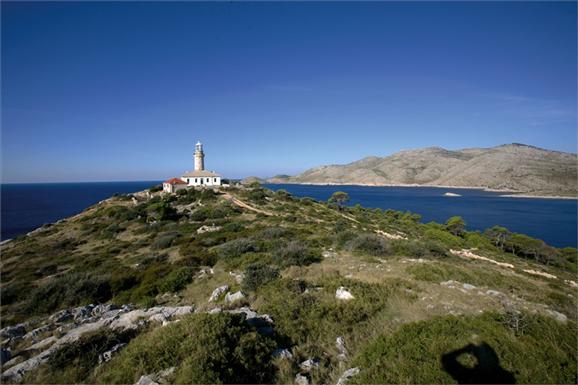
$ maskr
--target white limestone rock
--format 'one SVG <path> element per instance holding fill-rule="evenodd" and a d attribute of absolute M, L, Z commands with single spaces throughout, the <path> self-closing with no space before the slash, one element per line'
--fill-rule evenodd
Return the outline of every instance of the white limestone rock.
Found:
<path fill-rule="evenodd" d="M 224 293 L 225 293 L 229 290 L 229 286 L 227 285 L 223 285 L 214 289 L 208 301 L 208 302 L 212 302 L 217 301 L 220 296 Z"/>
<path fill-rule="evenodd" d="M 293 358 L 293 354 L 288 350 L 290 349 L 283 349 L 279 348 L 274 351 L 272 355 L 274 359 L 275 358 L 286 359 L 291 359 Z"/>
<path fill-rule="evenodd" d="M 298 385 L 308 385 L 310 384 L 309 379 L 305 376 L 299 373 L 298 373 L 295 378 L 295 384 Z"/>
<path fill-rule="evenodd" d="M 463 289 L 470 291 L 468 290 L 472 290 L 476 289 L 476 286 L 466 283 L 465 283 L 462 285 Z"/>
<path fill-rule="evenodd" d="M 555 319 L 560 322 L 565 323 L 567 322 L 567 316 L 559 312 L 553 310 L 547 309 L 546 308 L 546 313 Z"/>
<path fill-rule="evenodd" d="M 351 368 L 345 371 L 341 376 L 338 381 L 336 385 L 345 385 L 348 380 L 354 376 L 360 373 L 360 369 L 357 367 L 354 368 Z"/>
<path fill-rule="evenodd" d="M 319 367 L 319 360 L 317 359 L 309 359 L 305 361 L 303 361 L 300 365 L 300 369 L 306 372 L 312 371 L 311 370 Z"/>
<path fill-rule="evenodd" d="M 340 336 L 336 338 L 336 346 L 340 354 L 346 356 L 347 354 L 347 350 L 345 345 L 345 341 L 343 337 L 341 336 Z"/>
<path fill-rule="evenodd" d="M 238 291 L 232 294 L 230 293 L 227 293 L 225 297 L 225 301 L 231 303 L 238 301 L 245 298 L 246 297 L 245 294 L 244 295 L 242 291 Z"/>
<path fill-rule="evenodd" d="M 345 287 L 339 287 L 336 291 L 335 298 L 341 300 L 351 300 L 355 298 Z"/>
<path fill-rule="evenodd" d="M 139 380 L 135 385 L 160 385 L 158 382 L 154 381 L 151 377 L 146 375 L 142 375 Z"/>
<path fill-rule="evenodd" d="M 114 345 L 111 349 L 99 355 L 99 359 L 98 360 L 100 365 L 107 362 L 111 360 L 113 355 L 122 349 L 128 344 L 124 343 L 120 343 L 115 345 Z"/>

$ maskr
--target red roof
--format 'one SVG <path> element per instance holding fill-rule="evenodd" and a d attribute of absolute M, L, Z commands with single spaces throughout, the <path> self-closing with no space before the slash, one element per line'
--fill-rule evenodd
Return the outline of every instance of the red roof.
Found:
<path fill-rule="evenodd" d="M 185 184 L 187 183 L 178 178 L 173 178 L 168 180 L 167 180 L 163 183 L 174 184 Z"/>

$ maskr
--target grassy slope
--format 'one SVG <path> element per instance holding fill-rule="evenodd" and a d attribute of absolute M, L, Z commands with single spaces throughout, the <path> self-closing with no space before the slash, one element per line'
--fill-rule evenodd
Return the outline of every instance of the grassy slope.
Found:
<path fill-rule="evenodd" d="M 440 356 L 470 343 L 488 343 L 497 353 L 504 369 L 512 372 L 519 382 L 573 383 L 576 370 L 576 290 L 563 281 L 576 279 L 574 273 L 502 252 L 481 235 L 467 232 L 456 238 L 437 224 L 423 225 L 411 214 L 354 208 L 340 210 L 327 204 L 260 189 L 230 190 L 223 194 L 193 191 L 164 203 L 159 197 L 135 205 L 130 198 L 116 197 L 94 206 L 77 216 L 2 246 L 2 320 L 4 324 L 40 319 L 60 309 L 95 302 L 133 303 L 145 307 L 156 303 L 195 304 L 200 310 L 210 309 L 207 299 L 214 288 L 227 283 L 233 291 L 243 288 L 248 295 L 243 303 L 274 318 L 276 337 L 264 338 L 224 315 L 211 326 L 210 316 L 193 315 L 175 327 L 143 331 L 114 360 L 96 369 L 93 355 L 71 361 L 53 360 L 25 379 L 29 382 L 128 382 L 138 380 L 138 376 L 176 365 L 175 382 L 293 382 L 300 361 L 314 357 L 320 359 L 320 367 L 307 375 L 315 383 L 335 382 L 345 368 L 361 366 L 358 382 L 452 382 L 452 377 L 441 368 Z M 451 255 L 449 249 L 478 247 L 477 254 L 515 265 L 513 269 Z M 291 362 L 278 359 L 267 361 L 272 348 L 290 347 L 295 357 Z M 346 286 L 356 298 L 346 303 L 335 300 L 334 294 L 337 287 Z M 339 361 L 335 338 L 343 335 L 349 353 L 346 362 Z M 88 336 L 75 347 L 80 352 L 102 340 L 103 336 Z M 559 277 L 554 279 L 528 274 L 523 269 L 544 271 Z M 552 310 L 569 316 L 567 324 L 552 320 Z M 219 225 L 219 230 L 198 234 L 196 230 L 204 225 Z M 375 231 L 407 236 L 408 240 L 391 240 Z M 247 272 L 244 284 L 237 283 L 230 272 Z M 262 365 L 246 360 L 257 352 L 264 357 Z M 224 324 L 239 329 L 233 336 L 226 332 Z M 227 351 L 232 337 L 240 351 Z M 215 362 L 207 351 L 223 351 Z M 206 266 L 213 266 L 213 274 L 198 273 Z M 504 293 L 498 297 L 486 294 L 489 289 Z M 207 341 L 199 345 L 187 345 L 191 339 Z M 476 289 L 462 289 L 461 283 L 476 285 Z M 452 285 L 439 285 L 448 280 L 460 281 Z M 226 372 L 225 367 L 236 367 L 235 373 Z M 219 306 L 232 307 L 221 300 Z M 181 212 L 176 216 L 171 207 Z"/>

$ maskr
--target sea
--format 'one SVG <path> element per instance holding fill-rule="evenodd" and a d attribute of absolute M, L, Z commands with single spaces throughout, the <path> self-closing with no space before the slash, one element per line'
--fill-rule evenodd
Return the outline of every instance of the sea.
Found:
<path fill-rule="evenodd" d="M 296 196 L 327 200 L 334 191 L 346 191 L 350 198 L 349 205 L 359 204 L 365 207 L 409 211 L 421 215 L 424 223 L 431 221 L 443 223 L 450 217 L 456 215 L 463 217 L 469 230 L 482 230 L 497 225 L 504 226 L 512 231 L 526 234 L 543 240 L 550 245 L 558 247 L 577 247 L 577 200 L 502 197 L 500 193 L 471 189 L 410 187 L 330 186 L 283 184 L 264 185 L 274 190 L 283 189 Z M 160 181 L 132 182 L 51 183 L 47 184 L 1 184 L 1 239 L 6 240 L 33 230 L 47 223 L 51 223 L 76 214 L 88 207 L 117 193 L 128 193 L 140 191 L 160 183 Z M 447 192 L 462 195 L 458 197 L 443 196 Z"/>
<path fill-rule="evenodd" d="M 312 198 L 325 201 L 336 191 L 345 191 L 350 197 L 348 205 L 360 204 L 364 207 L 408 211 L 421 215 L 423 224 L 432 221 L 443 223 L 452 216 L 460 216 L 466 221 L 468 230 L 483 230 L 498 224 L 514 232 L 521 233 L 543 240 L 550 245 L 558 247 L 577 247 L 577 211 L 578 201 L 574 199 L 543 199 L 537 198 L 503 197 L 504 193 L 472 189 L 425 187 L 386 187 L 343 185 L 336 186 L 325 185 L 270 184 L 265 186 L 274 190 L 283 189 L 296 196 Z M 444 196 L 448 192 L 461 195 L 457 197 Z"/>

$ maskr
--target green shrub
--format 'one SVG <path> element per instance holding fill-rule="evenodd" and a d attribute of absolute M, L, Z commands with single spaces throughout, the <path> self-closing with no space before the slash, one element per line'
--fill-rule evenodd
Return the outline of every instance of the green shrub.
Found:
<path fill-rule="evenodd" d="M 281 227 L 269 227 L 262 230 L 254 236 L 258 239 L 264 239 L 271 240 L 278 239 L 287 235 L 290 233 L 288 229 Z"/>
<path fill-rule="evenodd" d="M 491 313 L 487 313 L 476 317 L 457 317 L 451 316 L 404 325 L 393 335 L 386 334 L 366 345 L 351 365 L 362 367 L 360 374 L 351 379 L 351 384 L 388 383 L 447 383 L 459 381 L 459 372 L 451 369 L 448 364 L 446 372 L 442 363 L 449 359 L 450 353 L 466 347 L 466 352 L 480 350 L 481 354 L 477 359 L 480 365 L 469 370 L 465 369 L 461 370 L 464 374 L 477 377 L 474 381 L 484 381 L 484 375 L 493 374 L 501 374 L 496 383 L 505 382 L 513 376 L 516 383 L 546 383 L 575 384 L 577 351 L 574 321 L 565 325 L 549 318 L 528 314 L 524 315 L 525 326 L 517 331 L 510 328 L 504 315 Z M 479 347 L 468 350 L 472 346 Z M 469 358 L 465 354 L 462 359 Z"/>
<path fill-rule="evenodd" d="M 238 257 L 245 253 L 252 252 L 258 252 L 259 248 L 257 244 L 253 239 L 249 238 L 239 238 L 221 245 L 218 248 L 218 253 L 220 258 L 229 259 Z"/>
<path fill-rule="evenodd" d="M 449 248 L 456 249 L 461 248 L 463 244 L 463 240 L 457 236 L 453 235 L 446 231 L 431 227 L 429 223 L 427 226 L 430 227 L 426 230 L 423 237 L 427 240 L 435 241 L 439 242 L 445 246 Z"/>
<path fill-rule="evenodd" d="M 175 208 L 173 208 L 169 202 L 165 200 L 159 202 L 150 204 L 148 205 L 147 210 L 148 215 L 152 220 L 161 221 L 174 221 L 178 220 L 180 216 L 177 212 Z"/>
<path fill-rule="evenodd" d="M 465 221 L 459 216 L 453 216 L 446 221 L 446 229 L 452 234 L 456 236 L 458 236 L 462 235 L 465 229 L 466 225 Z"/>
<path fill-rule="evenodd" d="M 179 254 L 184 258 L 180 263 L 190 266 L 212 266 L 216 263 L 218 259 L 218 255 L 213 251 L 200 246 L 194 240 L 182 244 L 179 249 Z"/>
<path fill-rule="evenodd" d="M 54 352 L 54 354 L 49 357 L 48 362 L 26 376 L 24 382 L 41 384 L 54 383 L 85 383 L 88 378 L 95 367 L 99 366 L 99 356 L 112 348 L 116 345 L 129 342 L 137 334 L 136 330 L 119 331 L 103 328 L 91 333 L 83 335 L 79 340 L 65 344 Z"/>
<path fill-rule="evenodd" d="M 319 253 L 297 241 L 291 241 L 276 250 L 274 258 L 277 263 L 282 266 L 288 266 L 292 265 L 303 266 L 318 262 L 320 262 L 322 259 Z"/>
<path fill-rule="evenodd" d="M 357 252 L 374 256 L 392 255 L 392 248 L 390 244 L 387 240 L 382 237 L 372 234 L 362 234 L 351 240 L 347 243 L 347 247 L 349 250 Z"/>
<path fill-rule="evenodd" d="M 237 215 L 241 212 L 237 207 L 230 204 L 231 203 L 228 203 L 217 206 L 210 206 L 208 205 L 200 207 L 194 210 L 190 215 L 190 217 L 192 220 L 201 222 L 210 219 L 219 219 L 226 218 L 232 216 Z"/>
<path fill-rule="evenodd" d="M 30 294 L 30 298 L 26 306 L 26 311 L 31 314 L 43 314 L 50 313 L 58 309 L 65 307 L 71 307 L 95 302 L 100 303 L 108 301 L 112 296 L 110 285 L 108 281 L 108 276 L 104 276 L 94 275 L 90 273 L 81 273 L 69 272 L 46 283 L 32 290 Z"/>
<path fill-rule="evenodd" d="M 181 322 L 156 329 L 133 340 L 130 345 L 97 372 L 94 382 L 101 383 L 136 383 L 141 375 L 154 373 L 169 367 L 176 367 L 175 377 L 169 381 L 176 384 L 215 383 L 271 383 L 273 379 L 273 368 L 271 364 L 271 355 L 275 347 L 274 341 L 270 338 L 259 334 L 250 327 L 240 315 L 222 314 L 195 314 L 183 318 Z"/>
<path fill-rule="evenodd" d="M 392 242 L 395 253 L 399 255 L 417 258 L 428 257 L 439 257 L 447 255 L 447 250 L 444 245 L 437 241 L 428 239 L 424 241 L 416 240 L 401 240 Z"/>
<path fill-rule="evenodd" d="M 247 266 L 244 273 L 243 286 L 248 291 L 254 291 L 263 285 L 275 279 L 279 276 L 278 270 L 274 268 L 261 263 L 254 263 Z"/>
<path fill-rule="evenodd" d="M 169 232 L 161 234 L 160 234 L 151 245 L 151 249 L 156 250 L 161 250 L 170 247 L 179 236 L 179 233 L 175 232 Z"/>
<path fill-rule="evenodd" d="M 189 267 L 176 268 L 176 269 L 172 271 L 158 283 L 158 288 L 160 293 L 171 292 L 177 292 L 181 290 L 186 287 L 186 285 L 192 281 L 193 275 L 194 270 Z"/>

